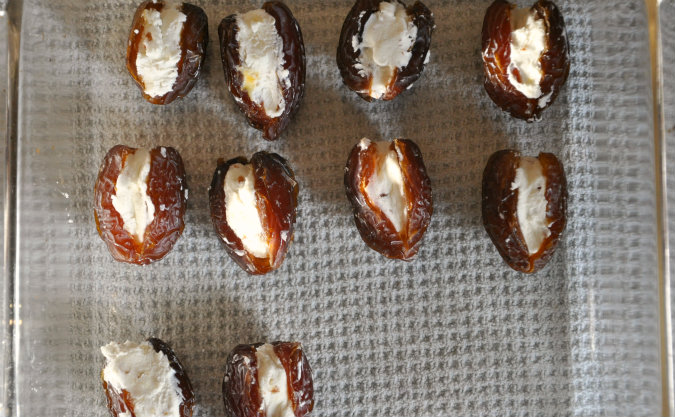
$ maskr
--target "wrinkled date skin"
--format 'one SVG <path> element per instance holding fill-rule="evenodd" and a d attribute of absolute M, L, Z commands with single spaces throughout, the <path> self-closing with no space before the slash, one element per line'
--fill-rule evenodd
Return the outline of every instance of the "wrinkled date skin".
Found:
<path fill-rule="evenodd" d="M 491 156 L 484 171 L 482 185 L 482 217 L 484 226 L 490 238 L 506 263 L 515 270 L 526 273 L 533 273 L 543 268 L 553 255 L 566 225 L 567 193 L 567 183 L 562 163 L 551 153 L 540 153 L 538 157 L 543 169 L 543 174 L 546 178 L 547 219 L 549 223 L 550 236 L 544 240 L 538 252 L 530 255 L 520 228 L 517 213 L 518 190 L 511 190 L 521 156 L 519 152 L 511 150 L 501 150 Z"/>
<path fill-rule="evenodd" d="M 511 13 L 515 6 L 504 0 L 495 0 L 486 12 L 482 30 L 482 53 L 485 78 L 484 87 L 494 103 L 514 117 L 530 121 L 539 119 L 542 112 L 554 102 L 560 90 L 567 80 L 570 65 L 569 48 L 565 25 L 562 15 L 554 3 L 548 0 L 539 0 L 532 7 L 538 18 L 543 19 L 546 30 L 546 47 L 540 58 L 542 77 L 540 83 L 541 97 L 530 99 L 517 90 L 509 81 L 508 68 L 510 63 Z"/>
<path fill-rule="evenodd" d="M 226 413 L 229 417 L 266 417 L 264 411 L 260 409 L 262 398 L 259 388 L 256 350 L 264 343 L 257 343 L 249 345 L 238 345 L 228 356 L 222 389 Z M 309 414 L 312 410 L 314 405 L 312 372 L 308 361 L 299 342 L 272 342 L 273 348 L 288 376 L 288 394 L 296 417 L 302 417 Z"/>
<path fill-rule="evenodd" d="M 420 150 L 413 141 L 406 139 L 395 139 L 390 146 L 390 150 L 397 150 L 405 189 L 407 220 L 399 233 L 389 219 L 366 194 L 366 188 L 378 165 L 379 158 L 385 156 L 379 154 L 376 143 L 372 142 L 365 150 L 358 143 L 351 151 L 345 170 L 344 180 L 347 197 L 351 204 L 357 228 L 363 240 L 368 246 L 387 257 L 393 259 L 410 260 L 418 251 L 424 234 L 429 224 L 433 211 L 431 182 L 427 174 Z"/>
<path fill-rule="evenodd" d="M 231 15 L 223 19 L 218 27 L 222 61 L 227 85 L 237 104 L 246 117 L 251 126 L 261 131 L 264 139 L 271 141 L 278 139 L 298 109 L 305 91 L 306 62 L 304 45 L 301 31 L 298 23 L 287 6 L 279 1 L 270 1 L 263 4 L 262 8 L 274 18 L 277 32 L 282 39 L 284 60 L 284 69 L 288 70 L 290 86 L 282 85 L 285 108 L 282 114 L 277 117 L 269 117 L 262 106 L 254 102 L 242 87 L 244 79 L 243 74 L 237 69 L 241 64 L 238 43 L 236 37 L 238 31 L 236 15 Z"/>
<path fill-rule="evenodd" d="M 99 172 L 94 191 L 94 213 L 98 232 L 105 243 L 114 259 L 123 262 L 143 265 L 156 261 L 164 257 L 171 249 L 182 233 L 184 226 L 183 219 L 187 204 L 187 189 L 186 176 L 182 160 L 178 152 L 170 147 L 163 147 L 166 156 L 162 156 L 162 147 L 157 147 L 150 150 L 151 165 L 147 181 L 148 185 L 147 192 L 155 208 L 154 218 L 145 230 L 143 242 L 139 242 L 134 236 L 124 229 L 123 219 L 113 206 L 112 196 L 116 194 L 116 182 L 125 164 L 126 158 L 137 149 L 118 144 L 110 150 L 105 157 Z"/>
<path fill-rule="evenodd" d="M 355 35 L 362 43 L 363 31 L 366 23 L 371 15 L 379 10 L 379 5 L 382 0 L 357 0 L 344 21 L 337 51 L 337 64 L 344 83 L 349 88 L 355 92 L 363 99 L 370 102 L 374 99 L 369 94 L 372 78 L 359 73 L 358 66 L 360 52 L 353 47 L 352 40 Z M 411 50 L 412 56 L 407 66 L 397 69 L 387 91 L 381 100 L 392 100 L 416 81 L 420 76 L 425 66 L 425 60 L 430 47 L 432 33 L 435 26 L 432 12 L 422 3 L 418 1 L 405 9 L 417 28 L 417 36 Z M 405 3 L 398 2 L 405 7 Z"/>
<path fill-rule="evenodd" d="M 264 230 L 267 235 L 270 256 L 266 258 L 258 258 L 249 253 L 227 222 L 224 183 L 227 171 L 234 163 L 246 164 L 250 163 L 243 157 L 234 158 L 226 162 L 219 160 L 217 169 L 214 174 L 209 192 L 210 211 L 214 228 L 223 242 L 226 250 L 232 259 L 245 271 L 253 275 L 263 274 L 278 269 L 283 262 L 293 237 L 297 208 L 298 186 L 292 170 L 285 159 L 274 153 L 256 152 L 249 162 L 253 165 L 255 181 L 255 189 L 259 213 Z"/>
<path fill-rule="evenodd" d="M 171 90 L 162 96 L 149 96 L 145 91 L 145 87 L 136 67 L 136 60 L 144 33 L 144 20 L 142 16 L 143 11 L 147 9 L 153 9 L 160 12 L 168 3 L 162 0 L 155 2 L 149 0 L 142 3 L 136 11 L 130 31 L 127 49 L 127 69 L 137 84 L 146 100 L 153 104 L 163 105 L 171 103 L 177 98 L 185 97 L 194 86 L 200 74 L 206 55 L 206 50 L 208 42 L 208 23 L 206 14 L 200 7 L 187 3 L 182 3 L 180 8 L 187 18 L 182 29 L 180 45 L 181 49 L 181 57 L 177 64 L 178 70 L 178 76 Z"/>
<path fill-rule="evenodd" d="M 180 362 L 175 354 L 168 344 L 157 338 L 149 338 L 147 340 L 156 352 L 161 352 L 166 355 L 170 366 L 175 372 L 175 376 L 178 382 L 178 386 L 183 396 L 183 400 L 179 406 L 180 417 L 192 417 L 195 404 L 195 398 L 193 389 L 190 381 Z M 103 377 L 103 372 L 102 370 L 101 377 L 107 400 L 107 407 L 113 417 L 118 417 L 125 412 L 134 415 L 134 400 L 125 389 L 119 392 L 111 386 L 109 386 Z"/>

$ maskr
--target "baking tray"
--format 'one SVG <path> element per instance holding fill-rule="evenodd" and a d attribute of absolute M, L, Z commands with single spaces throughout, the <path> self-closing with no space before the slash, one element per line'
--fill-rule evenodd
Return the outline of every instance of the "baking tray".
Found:
<path fill-rule="evenodd" d="M 488 1 L 426 1 L 436 18 L 429 65 L 416 85 L 391 103 L 366 103 L 342 85 L 334 58 L 341 26 L 352 1 L 287 1 L 301 25 L 307 52 L 307 92 L 299 112 L 281 141 L 268 144 L 246 123 L 226 89 L 218 52 L 217 25 L 225 15 L 259 6 L 258 1 L 194 0 L 209 16 L 210 43 L 203 77 L 187 98 L 163 108 L 145 103 L 124 66 L 126 36 L 136 5 L 134 1 L 10 0 L 3 22 L 0 70 L 8 82 L 5 139 L 0 146 L 6 161 L 3 177 L 4 239 L 2 413 L 9 416 L 106 416 L 107 412 L 99 378 L 103 360 L 98 348 L 111 340 L 139 340 L 154 335 L 168 341 L 181 358 L 197 391 L 198 416 L 223 416 L 220 386 L 226 355 L 236 344 L 278 339 L 302 341 L 313 369 L 316 393 L 315 416 L 573 415 L 652 416 L 670 412 L 665 337 L 663 297 L 668 270 L 664 270 L 663 210 L 658 159 L 660 152 L 651 80 L 647 5 L 641 1 L 557 1 L 566 19 L 572 54 L 571 75 L 561 95 L 539 123 L 527 124 L 501 113 L 483 92 L 479 33 Z M 190 190 L 185 232 L 170 255 L 152 266 L 138 267 L 114 263 L 96 232 L 92 208 L 94 179 L 105 152 L 118 142 L 134 146 L 174 145 L 184 157 Z M 263 148 L 287 156 L 301 186 L 296 238 L 280 271 L 261 277 L 248 276 L 231 261 L 220 246 L 209 220 L 207 190 L 217 158 L 248 155 Z M 504 264 L 480 225 L 480 180 L 489 154 L 506 147 L 556 153 L 566 167 L 570 193 L 567 232 L 548 268 L 530 277 L 514 272 Z M 420 145 L 434 187 L 434 215 L 418 257 L 409 263 L 386 260 L 363 244 L 354 226 L 341 180 L 349 149 L 363 136 L 379 140 L 408 136 Z M 664 43 L 664 56 L 673 56 L 672 46 Z M 672 117 L 672 101 L 662 109 Z M 664 72 L 664 87 L 674 79 Z"/>

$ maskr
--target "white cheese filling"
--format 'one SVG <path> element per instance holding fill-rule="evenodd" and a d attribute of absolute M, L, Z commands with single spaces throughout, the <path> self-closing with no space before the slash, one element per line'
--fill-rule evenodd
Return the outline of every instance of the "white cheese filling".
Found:
<path fill-rule="evenodd" d="M 288 393 L 288 380 L 286 372 L 280 360 L 274 350 L 273 345 L 269 344 L 265 344 L 257 348 L 256 353 L 256 358 L 258 370 L 258 377 L 260 394 L 262 399 L 260 409 L 268 417 L 293 417 L 295 416 Z"/>
<path fill-rule="evenodd" d="M 511 190 L 518 190 L 517 211 L 517 217 L 521 232 L 525 240 L 526 245 L 530 254 L 538 252 L 544 240 L 550 236 L 549 223 L 547 218 L 546 181 L 541 163 L 537 158 L 529 157 L 522 157 L 520 160 L 520 165 L 516 170 L 516 175 L 514 181 L 511 186 Z"/>
<path fill-rule="evenodd" d="M 267 258 L 269 254 L 269 247 L 258 209 L 255 187 L 255 181 L 252 164 L 245 165 L 237 163 L 230 166 L 225 176 L 224 186 L 227 224 L 241 241 L 245 249 L 254 256 L 260 258 Z"/>
<path fill-rule="evenodd" d="M 376 144 L 379 155 L 377 165 L 373 174 L 368 180 L 365 190 L 366 195 L 371 202 L 376 205 L 391 222 L 397 232 L 401 232 L 407 220 L 407 203 L 403 175 L 399 162 L 398 156 L 396 150 L 390 150 L 391 142 L 377 142 Z M 368 138 L 363 138 L 359 145 L 363 149 L 367 149 L 371 142 Z"/>
<path fill-rule="evenodd" d="M 170 365 L 168 358 L 164 353 L 155 351 L 149 342 L 137 343 L 127 341 L 122 344 L 112 342 L 100 348 L 107 361 L 103 374 L 103 379 L 119 393 L 123 390 L 127 391 L 133 403 L 133 409 L 135 417 L 180 417 L 180 405 L 184 399 L 178 384 L 174 369 Z M 131 416 L 131 413 L 127 409 L 127 414 L 120 414 Z"/>
<path fill-rule="evenodd" d="M 356 34 L 352 40 L 352 46 L 355 52 L 359 53 L 358 62 L 355 66 L 361 76 L 365 77 L 372 76 L 372 80 L 369 93 L 371 97 L 378 99 L 385 95 L 388 87 L 391 83 L 397 69 L 406 67 L 411 59 L 413 45 L 417 35 L 417 28 L 401 3 L 384 1 L 379 4 L 379 10 L 370 15 L 364 26 L 361 43 Z"/>
<path fill-rule="evenodd" d="M 512 9 L 511 16 L 510 63 L 507 70 L 509 81 L 516 89 L 528 98 L 532 99 L 539 98 L 542 94 L 540 84 L 542 77 L 540 58 L 546 47 L 546 27 L 543 19 L 537 19 L 534 10 L 526 9 Z"/>
<path fill-rule="evenodd" d="M 166 3 L 161 12 L 151 9 L 147 9 L 142 12 L 143 26 L 143 33 L 136 60 L 137 72 L 143 83 L 145 93 L 152 97 L 160 97 L 171 91 L 178 76 L 178 69 L 177 65 L 181 57 L 181 48 L 180 43 L 183 26 L 188 16 L 180 11 L 181 4 L 170 4 Z"/>
<path fill-rule="evenodd" d="M 146 149 L 140 148 L 127 156 L 122 169 L 116 181 L 115 190 L 116 194 L 112 196 L 112 203 L 114 208 L 121 216 L 123 223 L 123 228 L 140 242 L 143 242 L 146 228 L 154 220 L 155 207 L 147 191 L 148 185 L 148 179 L 151 163 L 150 152 Z"/>
<path fill-rule="evenodd" d="M 283 41 L 276 29 L 274 17 L 261 8 L 242 14 L 238 14 L 236 18 L 237 24 L 236 40 L 239 46 L 240 65 L 237 69 L 243 75 L 242 87 L 253 102 L 262 106 L 267 116 L 272 118 L 280 116 L 285 108 L 285 101 L 283 95 L 283 86 L 290 88 L 289 72 L 284 67 Z"/>

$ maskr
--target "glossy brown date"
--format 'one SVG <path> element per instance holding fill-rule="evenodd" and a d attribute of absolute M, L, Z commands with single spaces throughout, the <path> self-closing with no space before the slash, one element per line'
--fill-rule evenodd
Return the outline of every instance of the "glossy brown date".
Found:
<path fill-rule="evenodd" d="M 266 412 L 261 409 L 263 394 L 260 389 L 258 366 L 256 355 L 257 349 L 261 347 L 264 343 L 258 343 L 247 345 L 239 345 L 228 355 L 225 374 L 223 379 L 222 390 L 226 413 L 230 417 L 266 417 Z M 271 344 L 287 375 L 287 391 L 295 417 L 302 417 L 309 414 L 314 407 L 312 371 L 300 343 L 294 342 L 273 342 Z"/>
<path fill-rule="evenodd" d="M 219 160 L 209 191 L 210 212 L 214 228 L 221 239 L 228 254 L 242 269 L 251 274 L 264 274 L 279 268 L 283 262 L 293 237 L 297 210 L 298 186 L 294 174 L 287 161 L 276 153 L 256 152 L 248 162 L 243 156 L 226 161 Z M 227 213 L 225 189 L 225 179 L 228 171 L 233 164 L 252 165 L 253 169 L 255 195 L 258 213 L 268 248 L 267 257 L 257 257 L 248 251 L 229 223 Z"/>
<path fill-rule="evenodd" d="M 195 398 L 193 389 L 190 381 L 181 363 L 169 345 L 157 338 L 150 338 L 146 340 L 151 345 L 155 352 L 160 352 L 167 356 L 170 367 L 174 370 L 177 383 L 182 395 L 182 401 L 179 406 L 180 417 L 192 417 L 195 404 Z M 123 389 L 120 393 L 113 387 L 107 383 L 101 371 L 101 378 L 107 401 L 107 407 L 112 417 L 119 417 L 123 415 L 130 415 L 135 416 L 134 407 L 134 400 L 127 391 Z"/>
<path fill-rule="evenodd" d="M 278 116 L 272 117 L 267 114 L 263 105 L 255 102 L 244 89 L 245 76 L 240 70 L 242 62 L 239 43 L 237 39 L 238 27 L 236 14 L 228 16 L 221 21 L 218 29 L 221 54 L 226 83 L 239 108 L 243 112 L 251 126 L 261 131 L 264 139 L 271 141 L 278 139 L 298 109 L 305 91 L 306 62 L 304 45 L 301 31 L 298 23 L 288 7 L 282 1 L 268 1 L 262 5 L 262 9 L 274 18 L 276 31 L 282 41 L 282 48 L 284 63 L 283 67 L 288 73 L 288 84 L 280 81 L 279 85 L 282 89 L 285 106 L 283 112 Z"/>
<path fill-rule="evenodd" d="M 346 194 L 352 206 L 355 223 L 362 238 L 368 246 L 387 257 L 395 259 L 410 260 L 420 248 L 422 238 L 429 224 L 433 211 L 431 182 L 427 174 L 420 149 L 413 141 L 406 139 L 394 139 L 384 150 L 381 143 L 372 142 L 364 139 L 352 149 L 346 165 L 344 179 Z M 388 151 L 395 151 L 397 156 L 402 176 L 405 201 L 404 208 L 406 215 L 402 226 L 398 232 L 393 222 L 366 191 L 371 181 L 377 181 L 375 173 L 381 166 Z"/>
<path fill-rule="evenodd" d="M 182 159 L 177 151 L 170 147 L 157 147 L 150 150 L 151 164 L 147 179 L 147 193 L 155 207 L 154 218 L 146 228 L 142 241 L 124 229 L 124 221 L 113 205 L 112 199 L 116 194 L 116 184 L 119 176 L 125 166 L 128 156 L 136 152 L 136 149 L 121 145 L 117 145 L 108 151 L 101 166 L 94 189 L 94 214 L 98 232 L 114 259 L 123 262 L 138 264 L 148 264 L 164 257 L 171 249 L 182 233 L 184 226 L 183 219 L 187 204 L 187 186 Z"/>
<path fill-rule="evenodd" d="M 361 51 L 355 49 L 353 39 L 362 41 L 365 25 L 371 15 L 379 10 L 379 5 L 384 0 L 357 0 L 345 19 L 342 28 L 336 56 L 337 64 L 344 83 L 349 88 L 355 92 L 366 101 L 372 101 L 373 99 L 392 100 L 409 87 L 419 78 L 426 64 L 431 41 L 431 36 L 435 26 L 432 12 L 419 0 L 405 10 L 417 29 L 417 34 L 411 50 L 411 58 L 406 66 L 396 69 L 382 97 L 375 97 L 371 96 L 372 75 L 364 73 L 361 69 L 360 61 Z M 405 7 L 403 3 L 397 0 L 392 0 L 391 4 L 397 2 Z"/>
<path fill-rule="evenodd" d="M 194 86 L 200 74 L 206 55 L 206 50 L 208 42 L 208 23 L 206 14 L 200 7 L 187 3 L 183 3 L 178 6 L 180 11 L 187 16 L 181 31 L 180 40 L 181 55 L 177 65 L 178 73 L 171 90 L 160 96 L 152 96 L 147 93 L 143 78 L 138 72 L 136 63 L 140 48 L 144 48 L 143 39 L 152 39 L 152 34 L 145 31 L 146 22 L 143 16 L 144 10 L 154 10 L 161 12 L 165 7 L 169 7 L 172 3 L 161 0 L 156 1 L 146 0 L 137 8 L 129 34 L 127 49 L 127 69 L 139 87 L 145 99 L 151 103 L 161 105 L 170 103 L 177 98 L 185 97 Z"/>
<path fill-rule="evenodd" d="M 562 15 L 554 3 L 548 0 L 538 0 L 530 9 L 537 19 L 543 19 L 545 30 L 545 47 L 539 59 L 542 77 L 539 84 L 542 95 L 535 98 L 529 98 L 515 88 L 509 79 L 509 65 L 511 61 L 511 15 L 516 6 L 504 0 L 495 0 L 486 12 L 482 30 L 482 57 L 485 76 L 484 87 L 493 102 L 516 118 L 532 121 L 540 118 L 542 112 L 553 103 L 567 79 L 570 65 L 569 47 L 564 20 Z"/>
<path fill-rule="evenodd" d="M 567 193 L 567 183 L 563 166 L 556 156 L 550 153 L 540 153 L 538 159 L 542 167 L 542 173 L 546 180 L 545 193 L 546 203 L 546 218 L 550 235 L 544 240 L 536 253 L 530 253 L 523 235 L 517 214 L 518 192 L 513 186 L 522 155 L 518 152 L 511 150 L 503 150 L 495 153 L 490 157 L 483 173 L 482 188 L 482 217 L 484 226 L 491 240 L 506 263 L 515 270 L 526 273 L 534 273 L 544 267 L 552 257 L 566 225 Z"/>

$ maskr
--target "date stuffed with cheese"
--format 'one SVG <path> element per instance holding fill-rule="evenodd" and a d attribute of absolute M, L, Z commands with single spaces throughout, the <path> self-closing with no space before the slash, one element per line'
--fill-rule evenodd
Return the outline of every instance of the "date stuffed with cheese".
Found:
<path fill-rule="evenodd" d="M 294 174 L 287 161 L 276 153 L 256 152 L 249 161 L 242 157 L 232 159 L 226 162 L 221 160 L 214 174 L 209 193 L 210 210 L 213 224 L 229 255 L 242 269 L 251 274 L 263 274 L 277 269 L 281 266 L 293 237 L 297 208 L 298 186 Z"/>
<path fill-rule="evenodd" d="M 101 351 L 106 358 L 106 365 L 101 372 L 101 378 L 106 396 L 108 409 L 112 417 L 152 417 L 160 415 L 166 417 L 192 417 L 195 404 L 195 397 L 191 383 L 182 365 L 169 345 L 157 338 L 151 338 L 140 344 L 128 341 L 124 343 L 112 342 L 102 347 Z"/>
<path fill-rule="evenodd" d="M 522 156 L 519 152 L 511 150 L 503 150 L 495 153 L 490 157 L 484 171 L 482 183 L 482 216 L 484 227 L 501 256 L 510 267 L 520 272 L 533 273 L 544 267 L 552 257 L 566 225 L 567 193 L 567 183 L 562 163 L 552 153 L 540 153 L 538 157 Z"/>
<path fill-rule="evenodd" d="M 391 142 L 373 142 L 364 137 L 351 151 L 345 170 L 344 180 L 347 196 L 352 206 L 355 222 L 362 238 L 367 245 L 387 257 L 395 259 L 410 260 L 420 248 L 422 238 L 429 224 L 433 211 L 431 182 L 427 174 L 420 150 L 413 141 L 406 139 L 396 139 Z"/>
<path fill-rule="evenodd" d="M 538 0 L 531 8 L 519 9 L 514 5 L 505 0 L 495 0 L 486 12 L 482 32 L 482 55 L 485 78 L 484 87 L 494 103 L 514 117 L 531 121 L 538 119 L 543 111 L 553 103 L 567 79 L 570 65 L 569 48 L 564 20 L 558 8 L 549 0 Z"/>
<path fill-rule="evenodd" d="M 177 151 L 170 147 L 157 147 L 150 150 L 117 145 L 110 150 L 105 157 L 97 178 L 94 191 L 94 213 L 98 232 L 114 259 L 124 262 L 138 264 L 147 264 L 161 259 L 169 252 L 180 236 L 184 228 L 183 218 L 186 210 L 188 193 L 185 172 L 182 159 Z"/>
<path fill-rule="evenodd" d="M 192 90 L 200 74 L 205 59 L 208 40 L 208 25 L 206 13 L 197 6 L 187 3 L 174 3 L 162 0 L 149 0 L 142 3 L 137 9 L 130 30 L 127 49 L 127 69 L 142 92 L 144 98 L 151 103 L 163 105 L 185 96 Z"/>
<path fill-rule="evenodd" d="M 223 19 L 219 26 L 219 33 L 222 61 L 227 85 L 240 110 L 245 114 L 250 125 L 261 131 L 264 139 L 272 141 L 278 139 L 298 109 L 304 93 L 306 65 L 304 45 L 301 31 L 298 23 L 287 6 L 279 1 L 268 1 L 259 9 L 240 14 L 231 15 Z"/>
<path fill-rule="evenodd" d="M 345 85 L 367 101 L 378 100 L 392 100 L 416 81 L 420 76 L 430 57 L 429 52 L 431 37 L 435 25 L 432 13 L 425 5 L 418 1 L 408 8 L 399 0 L 357 0 L 346 18 L 342 28 L 337 53 L 337 64 Z"/>
<path fill-rule="evenodd" d="M 302 417 L 308 415 L 314 407 L 312 371 L 300 343 L 294 342 L 273 342 L 247 345 L 239 345 L 228 355 L 222 389 L 226 413 L 229 417 L 245 417 L 286 416 Z"/>

